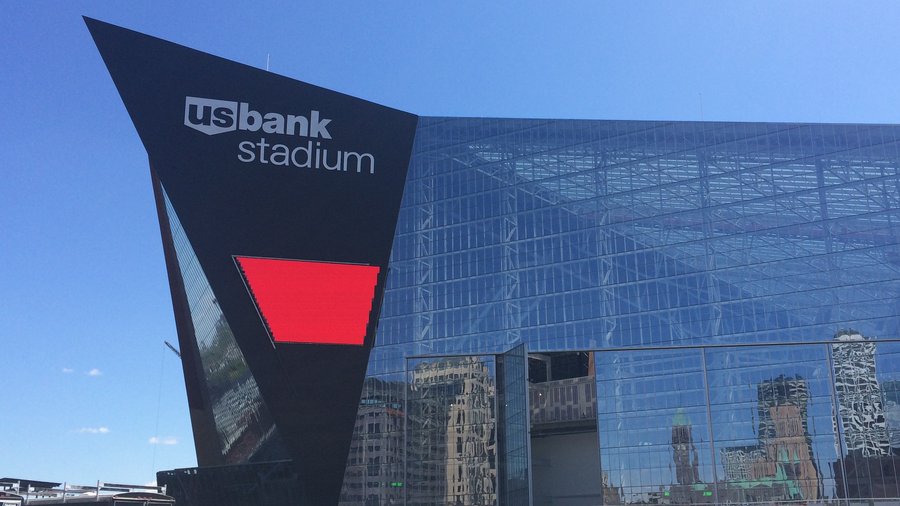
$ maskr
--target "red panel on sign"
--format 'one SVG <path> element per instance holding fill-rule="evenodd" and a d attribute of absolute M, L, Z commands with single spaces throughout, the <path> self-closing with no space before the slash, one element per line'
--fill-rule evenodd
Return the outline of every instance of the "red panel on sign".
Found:
<path fill-rule="evenodd" d="M 352 345 L 363 345 L 372 306 L 379 268 L 375 266 L 248 257 L 235 257 L 274 341 L 281 343 L 306 343 Z"/>

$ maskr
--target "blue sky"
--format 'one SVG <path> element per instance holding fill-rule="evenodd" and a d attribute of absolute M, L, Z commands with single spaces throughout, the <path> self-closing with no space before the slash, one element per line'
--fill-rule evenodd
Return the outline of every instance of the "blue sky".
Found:
<path fill-rule="evenodd" d="M 0 475 L 82 483 L 97 481 L 147 483 L 158 469 L 193 466 L 195 460 L 180 365 L 162 341 L 177 342 L 145 154 L 80 16 L 90 16 L 262 68 L 269 57 L 271 71 L 422 115 L 632 119 L 900 123 L 900 29 L 900 4 L 894 1 L 848 2 L 796 1 L 451 2 L 401 1 L 228 3 L 208 1 L 0 1 L 0 176 L 0 338 L 6 403 L 0 411 Z"/>

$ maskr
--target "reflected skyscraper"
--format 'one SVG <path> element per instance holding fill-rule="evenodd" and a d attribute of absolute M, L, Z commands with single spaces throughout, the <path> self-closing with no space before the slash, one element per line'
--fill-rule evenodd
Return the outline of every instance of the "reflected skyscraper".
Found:
<path fill-rule="evenodd" d="M 407 417 L 404 411 L 407 383 L 400 381 L 387 381 L 371 378 L 365 381 L 355 426 L 340 501 L 340 506 L 402 504 L 405 484 L 396 480 L 394 476 L 401 475 L 405 460 L 404 425 Z"/>
<path fill-rule="evenodd" d="M 726 498 L 733 501 L 812 501 L 820 499 L 824 493 L 821 475 L 816 464 L 808 424 L 808 415 L 810 396 L 808 381 L 798 376 L 788 377 L 783 375 L 772 379 L 763 381 L 757 386 L 758 445 L 722 448 L 722 457 L 725 479 Z"/>
<path fill-rule="evenodd" d="M 842 330 L 835 335 L 836 342 L 833 346 L 833 357 L 835 384 L 841 425 L 847 452 L 865 457 L 889 455 L 890 448 L 882 394 L 876 374 L 875 343 L 867 339 L 861 334 L 852 330 Z"/>
<path fill-rule="evenodd" d="M 696 446 L 693 441 L 692 425 L 689 417 L 685 414 L 683 410 L 679 409 L 676 414 L 672 422 L 672 449 L 676 472 L 676 480 L 679 485 L 692 485 L 700 481 L 698 468 L 699 462 Z"/>
<path fill-rule="evenodd" d="M 497 476 L 496 460 L 497 454 L 495 395 L 495 384 L 486 362 L 474 357 L 443 359 L 419 363 L 411 372 L 409 434 L 410 468 L 407 475 L 412 479 L 410 486 L 410 504 L 440 504 L 472 506 L 493 504 L 496 500 Z"/>
<path fill-rule="evenodd" d="M 766 461 L 757 465 L 762 465 L 766 476 L 773 476 L 795 483 L 800 493 L 798 498 L 806 500 L 815 500 L 821 498 L 821 487 L 820 474 L 813 460 L 813 452 L 808 425 L 808 412 L 810 395 L 807 381 L 798 376 L 791 378 L 782 376 L 759 384 L 760 443 L 766 452 Z"/>

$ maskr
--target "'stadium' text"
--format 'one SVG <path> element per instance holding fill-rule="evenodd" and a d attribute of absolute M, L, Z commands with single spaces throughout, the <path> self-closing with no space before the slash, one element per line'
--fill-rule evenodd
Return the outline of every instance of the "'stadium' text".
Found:
<path fill-rule="evenodd" d="M 239 149 L 238 160 L 245 163 L 257 162 L 263 164 L 270 164 L 278 166 L 292 166 L 297 168 L 320 169 L 331 171 L 354 172 L 358 173 L 367 172 L 371 174 L 375 174 L 375 160 L 373 154 L 338 150 L 330 150 L 326 147 L 322 147 L 321 142 L 309 140 L 305 145 L 293 147 L 282 144 L 270 144 L 264 136 L 256 142 L 246 141 L 239 142 Z"/>

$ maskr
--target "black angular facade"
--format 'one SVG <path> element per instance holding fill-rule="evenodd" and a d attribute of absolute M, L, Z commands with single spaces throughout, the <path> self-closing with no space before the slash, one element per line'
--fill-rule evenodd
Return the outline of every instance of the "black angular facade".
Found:
<path fill-rule="evenodd" d="M 200 469 L 168 471 L 160 477 L 190 501 L 223 504 L 658 504 L 829 503 L 898 500 L 900 427 L 900 126 L 885 125 L 541 120 L 417 117 L 95 21 L 87 23 L 149 153 Z M 365 296 L 365 331 L 338 344 L 335 337 L 292 337 L 289 329 L 307 324 L 286 274 L 255 279 L 246 258 L 289 269 L 362 266 L 377 270 L 375 285 Z M 325 284 L 303 269 L 296 279 L 337 299 L 320 312 L 353 306 L 352 280 Z M 344 311 L 332 327 L 343 328 Z"/>
<path fill-rule="evenodd" d="M 97 21 L 86 21 L 149 154 L 179 334 L 200 466 L 240 463 L 273 456 L 291 457 L 301 477 L 303 494 L 309 504 L 328 504 L 337 500 L 361 387 L 374 335 L 392 240 L 417 117 L 231 62 Z M 275 345 L 265 327 L 274 324 L 255 302 L 235 259 L 241 256 L 376 266 L 381 269 L 366 320 L 362 345 Z M 374 160 L 370 166 L 330 170 L 350 153 L 366 153 Z M 278 164 L 279 146 L 285 146 L 287 165 Z M 258 148 L 254 164 L 245 161 Z"/>

